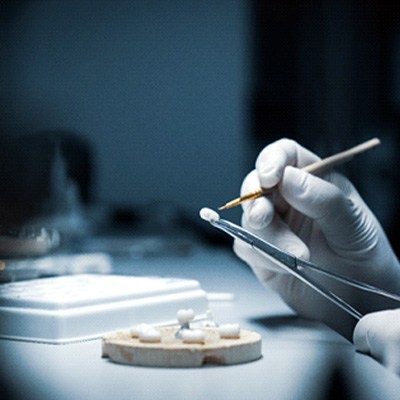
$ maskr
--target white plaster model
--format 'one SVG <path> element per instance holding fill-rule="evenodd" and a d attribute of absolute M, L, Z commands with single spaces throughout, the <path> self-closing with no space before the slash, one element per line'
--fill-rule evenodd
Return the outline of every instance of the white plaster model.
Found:
<path fill-rule="evenodd" d="M 159 330 L 152 328 L 148 329 L 146 329 L 142 330 L 139 334 L 139 339 L 141 342 L 145 342 L 156 343 L 161 341 L 161 334 Z"/>
<path fill-rule="evenodd" d="M 199 214 L 202 219 L 207 221 L 209 222 L 218 221 L 220 218 L 219 214 L 215 211 L 209 208 L 205 208 L 207 207 L 201 209 Z"/>
<path fill-rule="evenodd" d="M 203 326 L 208 327 L 216 327 L 218 326 L 216 322 L 215 321 L 214 316 L 211 310 L 208 309 L 206 312 L 206 319 L 203 323 Z"/>
<path fill-rule="evenodd" d="M 177 319 L 180 325 L 185 325 L 187 324 L 194 319 L 195 315 L 193 309 L 179 309 L 177 313 Z"/>
<path fill-rule="evenodd" d="M 217 328 L 221 338 L 239 338 L 240 336 L 240 328 L 239 324 L 235 323 L 233 324 L 225 324 L 221 325 Z"/>
<path fill-rule="evenodd" d="M 191 330 L 187 329 L 185 329 L 181 331 L 181 337 L 184 343 L 204 343 L 205 341 L 205 334 L 202 330 L 198 329 Z"/>
<path fill-rule="evenodd" d="M 130 332 L 131 336 L 137 338 L 139 337 L 141 332 L 151 329 L 153 329 L 151 325 L 145 323 L 141 323 L 130 328 Z"/>

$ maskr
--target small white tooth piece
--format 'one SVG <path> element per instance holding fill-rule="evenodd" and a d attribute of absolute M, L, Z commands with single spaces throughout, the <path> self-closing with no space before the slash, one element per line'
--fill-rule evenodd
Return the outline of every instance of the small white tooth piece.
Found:
<path fill-rule="evenodd" d="M 205 208 L 202 208 L 199 213 L 201 218 L 206 221 L 211 222 L 218 221 L 220 218 L 219 214 L 215 211 L 209 208 Z"/>
<path fill-rule="evenodd" d="M 130 333 L 132 337 L 137 338 L 139 337 L 141 332 L 146 330 L 153 329 L 151 325 L 145 323 L 141 323 L 130 328 Z"/>
<path fill-rule="evenodd" d="M 233 338 L 239 338 L 240 336 L 240 328 L 239 324 L 235 323 L 233 324 L 225 324 L 221 325 L 218 327 L 218 331 L 220 335 L 221 338 L 228 338 L 226 339 Z"/>
<path fill-rule="evenodd" d="M 139 335 L 139 338 L 141 342 L 143 342 L 156 343 L 161 341 L 161 332 L 153 328 L 151 328 L 146 330 L 146 329 L 141 331 Z"/>
<path fill-rule="evenodd" d="M 204 343 L 205 341 L 205 334 L 202 330 L 198 329 L 191 330 L 189 329 L 185 329 L 181 331 L 181 337 L 184 343 Z"/>
<path fill-rule="evenodd" d="M 177 316 L 176 316 L 179 323 L 180 324 L 182 325 L 187 324 L 194 319 L 195 315 L 193 309 L 181 309 L 177 311 Z"/>
<path fill-rule="evenodd" d="M 204 322 L 203 320 L 202 326 L 207 327 L 217 327 L 218 325 L 215 320 L 212 311 L 208 309 L 206 312 L 206 318 Z"/>

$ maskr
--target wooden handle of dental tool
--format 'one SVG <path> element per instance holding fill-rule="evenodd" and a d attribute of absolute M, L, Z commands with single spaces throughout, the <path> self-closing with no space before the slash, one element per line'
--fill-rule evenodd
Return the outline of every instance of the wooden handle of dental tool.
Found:
<path fill-rule="evenodd" d="M 373 138 L 349 149 L 333 155 L 315 162 L 307 166 L 302 168 L 303 170 L 313 174 L 317 174 L 349 161 L 356 155 L 366 151 L 380 144 L 380 140 L 377 138 Z M 276 186 L 268 188 L 261 188 L 228 202 L 223 206 L 219 207 L 219 211 L 237 206 L 248 200 L 253 200 L 272 192 L 276 187 Z"/>
<path fill-rule="evenodd" d="M 301 169 L 310 173 L 315 174 L 323 172 L 324 170 L 333 168 L 337 166 L 346 162 L 350 161 L 354 156 L 366 151 L 380 144 L 380 140 L 378 138 L 374 138 L 349 149 L 318 161 L 311 164 Z"/>

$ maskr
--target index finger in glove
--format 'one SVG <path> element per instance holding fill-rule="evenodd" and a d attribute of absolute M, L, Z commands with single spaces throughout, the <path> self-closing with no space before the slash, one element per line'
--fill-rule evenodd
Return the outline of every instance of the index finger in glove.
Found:
<path fill-rule="evenodd" d="M 257 230 L 267 227 L 270 223 L 273 217 L 274 212 L 274 208 L 270 200 L 266 197 L 263 196 L 255 200 L 252 200 L 242 203 L 242 207 L 244 214 L 246 220 L 250 227 Z M 261 186 L 257 174 L 257 173 L 254 169 L 246 176 L 242 184 L 241 191 L 241 195 L 257 190 Z"/>
<path fill-rule="evenodd" d="M 320 159 L 319 157 L 299 144 L 295 141 L 290 139 L 281 139 L 263 148 L 256 161 L 256 169 L 261 187 L 268 188 L 277 184 L 282 178 L 285 167 L 289 165 L 301 168 L 306 166 Z"/>

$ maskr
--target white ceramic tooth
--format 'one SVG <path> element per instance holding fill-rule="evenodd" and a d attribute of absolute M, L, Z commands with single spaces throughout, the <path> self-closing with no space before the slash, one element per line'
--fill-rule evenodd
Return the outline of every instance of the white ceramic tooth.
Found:
<path fill-rule="evenodd" d="M 204 343 L 205 341 L 205 334 L 202 330 L 198 329 L 193 330 L 185 329 L 181 331 L 181 337 L 184 343 Z"/>
<path fill-rule="evenodd" d="M 221 338 L 239 338 L 240 336 L 240 328 L 239 324 L 235 323 L 233 324 L 225 324 L 221 325 L 218 327 L 218 331 L 220 335 Z"/>
<path fill-rule="evenodd" d="M 142 331 L 152 329 L 152 326 L 148 324 L 144 323 L 141 323 L 130 328 L 130 332 L 131 336 L 136 338 L 140 336 L 140 334 Z"/>
<path fill-rule="evenodd" d="M 139 338 L 141 342 L 143 342 L 156 343 L 161 341 L 161 332 L 153 328 L 151 328 L 146 330 L 146 329 L 141 331 L 139 335 Z"/>
<path fill-rule="evenodd" d="M 179 323 L 181 325 L 189 323 L 190 321 L 194 319 L 195 315 L 193 309 L 179 309 L 177 313 L 177 319 Z"/>
<path fill-rule="evenodd" d="M 218 221 L 220 218 L 219 214 L 215 211 L 209 208 L 205 207 L 201 209 L 199 213 L 201 218 L 209 222 Z"/>

